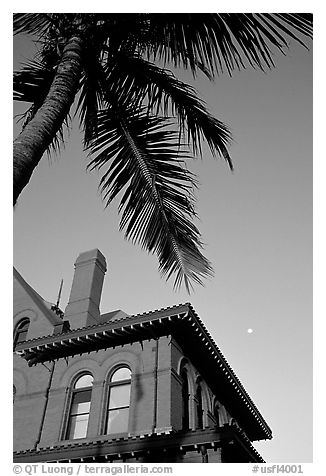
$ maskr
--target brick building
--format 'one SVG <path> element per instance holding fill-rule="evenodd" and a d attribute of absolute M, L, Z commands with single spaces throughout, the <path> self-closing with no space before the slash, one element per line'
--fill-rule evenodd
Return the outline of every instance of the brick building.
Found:
<path fill-rule="evenodd" d="M 75 264 L 75 272 L 69 301 L 64 313 L 58 307 L 47 302 L 14 270 L 14 462 L 263 462 L 262 458 L 252 445 L 252 441 L 272 438 L 270 429 L 191 305 L 185 304 L 131 316 L 120 310 L 100 315 L 99 309 L 106 262 L 99 250 L 92 250 L 79 255 Z"/>

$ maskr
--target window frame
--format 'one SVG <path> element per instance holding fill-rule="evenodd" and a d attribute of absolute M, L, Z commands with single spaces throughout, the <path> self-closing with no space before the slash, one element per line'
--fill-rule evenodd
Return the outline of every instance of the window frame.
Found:
<path fill-rule="evenodd" d="M 21 335 L 24 334 L 24 337 L 27 337 L 30 325 L 30 318 L 26 317 L 24 317 L 18 321 L 14 329 L 13 336 L 13 349 L 15 350 L 16 346 L 20 343 L 25 341 L 28 339 L 24 338 L 22 341 L 20 338 Z"/>
<path fill-rule="evenodd" d="M 131 405 L 131 401 L 132 379 L 133 373 L 129 365 L 125 364 L 120 365 L 115 367 L 109 372 L 107 379 L 106 386 L 106 394 L 105 405 L 103 414 L 104 414 L 102 426 L 102 434 L 107 436 L 119 434 L 127 434 L 129 429 L 130 411 Z M 118 432 L 108 432 L 109 417 L 110 413 L 119 410 L 124 410 L 128 408 L 128 413 L 127 430 Z M 110 408 L 111 389 L 114 388 L 120 387 L 129 385 L 129 404 L 127 405 L 116 406 L 112 408 Z M 130 371 L 130 378 L 111 382 L 116 372 L 124 368 Z"/>
<path fill-rule="evenodd" d="M 180 375 L 182 383 L 181 391 L 182 393 L 182 430 L 186 431 L 190 429 L 191 425 L 190 424 L 190 413 L 189 409 L 190 393 L 189 378 L 187 369 L 183 366 L 180 372 Z"/>
<path fill-rule="evenodd" d="M 201 384 L 201 381 L 198 381 L 196 385 L 195 399 L 195 428 L 198 429 L 204 429 L 204 415 L 203 394 L 203 388 Z"/>
<path fill-rule="evenodd" d="M 68 410 L 65 421 L 66 421 L 64 429 L 63 436 L 62 440 L 66 440 L 73 441 L 81 439 L 87 438 L 87 435 L 89 426 L 89 422 L 91 411 L 92 393 L 93 389 L 94 377 L 91 372 L 87 371 L 83 371 L 74 377 L 71 383 L 70 388 L 68 405 L 67 406 Z M 71 422 L 73 417 L 80 415 L 87 415 L 88 415 L 87 421 L 86 434 L 85 436 L 76 438 L 72 438 L 70 434 L 71 430 Z M 74 396 L 83 392 L 90 391 L 90 398 L 85 402 L 89 402 L 89 409 L 87 413 L 83 412 L 77 413 L 72 414 L 72 408 L 73 404 Z M 90 376 L 92 379 L 91 385 L 79 388 L 75 388 L 79 380 L 86 375 Z"/>

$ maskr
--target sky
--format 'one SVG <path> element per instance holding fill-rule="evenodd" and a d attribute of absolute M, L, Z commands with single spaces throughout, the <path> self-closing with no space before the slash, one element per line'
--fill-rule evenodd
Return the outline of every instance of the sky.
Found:
<path fill-rule="evenodd" d="M 292 42 L 286 56 L 275 53 L 276 68 L 265 73 L 249 69 L 234 73 L 233 77 L 219 76 L 213 84 L 199 77 L 196 87 L 214 115 L 230 127 L 234 140 L 230 148 L 235 169 L 232 174 L 223 160 L 214 158 L 205 150 L 204 157 L 193 162 L 190 169 L 198 175 L 197 210 L 200 220 L 196 223 L 201 232 L 205 248 L 204 253 L 211 261 L 215 270 L 215 276 L 189 296 L 185 291 L 173 292 L 173 280 L 167 282 L 160 277 L 156 259 L 125 240 L 119 230 L 116 202 L 105 210 L 97 188 L 99 177 L 96 172 L 86 172 L 87 156 L 83 151 L 77 126 L 71 131 L 69 139 L 60 155 L 42 159 L 29 184 L 22 194 L 14 212 L 14 265 L 30 285 L 46 300 L 55 302 L 62 277 L 64 282 L 60 305 L 63 311 L 68 302 L 75 261 L 80 252 L 98 247 L 107 259 L 108 269 L 103 287 L 101 312 L 121 309 L 132 315 L 186 302 L 191 303 L 272 430 L 274 439 L 253 444 L 267 462 L 312 462 L 312 104 L 312 44 L 309 51 Z M 14 39 L 14 67 L 29 56 L 33 47 L 25 36 Z M 183 71 L 181 79 L 192 80 Z M 14 136 L 19 132 L 19 125 L 14 127 Z"/>

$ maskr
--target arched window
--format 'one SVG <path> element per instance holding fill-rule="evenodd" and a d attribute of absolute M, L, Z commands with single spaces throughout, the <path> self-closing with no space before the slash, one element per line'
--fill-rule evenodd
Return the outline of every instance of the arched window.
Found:
<path fill-rule="evenodd" d="M 182 386 L 182 429 L 184 430 L 188 430 L 189 428 L 189 391 L 188 376 L 187 371 L 184 367 L 181 372 Z"/>
<path fill-rule="evenodd" d="M 30 323 L 30 319 L 28 318 L 24 318 L 20 321 L 19 321 L 14 331 L 13 348 L 15 349 L 17 345 L 18 344 L 25 341 L 26 339 Z"/>
<path fill-rule="evenodd" d="M 203 428 L 203 413 L 202 394 L 202 389 L 200 383 L 198 383 L 196 391 L 196 428 L 201 429 Z"/>
<path fill-rule="evenodd" d="M 73 389 L 67 430 L 66 439 L 74 439 L 85 438 L 87 435 L 87 431 L 89 418 L 93 378 L 91 374 L 84 374 L 76 380 Z"/>
<path fill-rule="evenodd" d="M 111 376 L 109 386 L 109 394 L 107 416 L 105 431 L 106 434 L 121 433 L 128 432 L 129 411 L 130 401 L 131 377 L 131 372 L 129 368 L 125 367 L 119 367 Z"/>

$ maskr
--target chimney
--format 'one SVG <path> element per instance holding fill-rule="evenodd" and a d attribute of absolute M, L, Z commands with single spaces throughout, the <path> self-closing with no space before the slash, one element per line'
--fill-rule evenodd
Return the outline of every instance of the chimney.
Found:
<path fill-rule="evenodd" d="M 98 249 L 88 251 L 84 252 L 79 255 L 75 263 L 75 271 L 69 301 L 65 311 L 65 319 L 69 320 L 71 329 L 75 329 L 96 324 L 100 322 L 100 313 L 99 308 L 103 283 L 104 277 L 106 270 L 106 259 Z"/>

